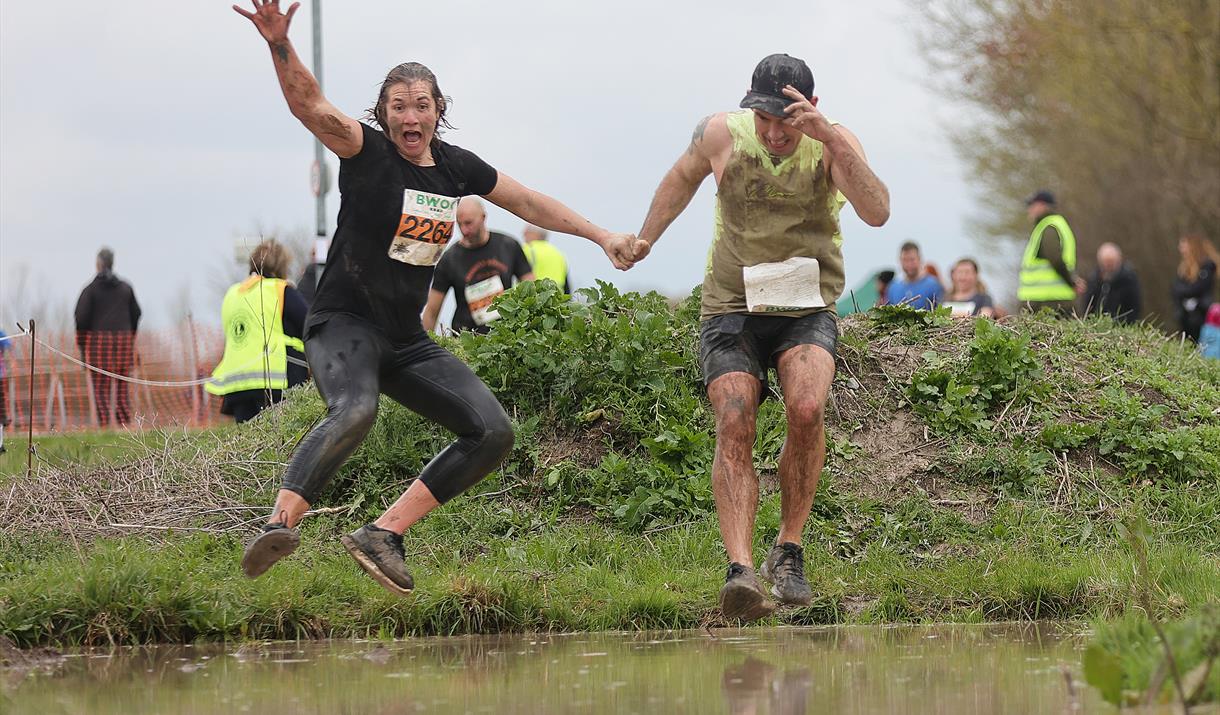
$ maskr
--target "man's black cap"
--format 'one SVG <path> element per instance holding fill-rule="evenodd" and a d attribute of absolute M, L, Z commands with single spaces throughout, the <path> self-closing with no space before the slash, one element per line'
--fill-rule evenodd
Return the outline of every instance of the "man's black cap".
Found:
<path fill-rule="evenodd" d="M 1036 202 L 1043 202 L 1052 205 L 1057 204 L 1054 195 L 1048 190 L 1043 189 L 1037 191 L 1026 198 L 1025 203 L 1028 206 Z"/>
<path fill-rule="evenodd" d="M 804 61 L 785 54 L 773 54 L 763 59 L 754 70 L 750 89 L 740 103 L 740 108 L 757 109 L 777 117 L 786 117 L 784 108 L 793 103 L 793 99 L 783 94 L 783 88 L 790 84 L 808 99 L 812 99 L 814 88 L 814 80 L 811 70 Z"/>

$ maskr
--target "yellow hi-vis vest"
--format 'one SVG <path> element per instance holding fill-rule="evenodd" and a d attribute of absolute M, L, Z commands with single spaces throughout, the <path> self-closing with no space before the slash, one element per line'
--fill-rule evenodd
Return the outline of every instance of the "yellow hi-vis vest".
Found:
<path fill-rule="evenodd" d="M 1052 213 L 1045 216 L 1035 225 L 1024 253 L 1019 279 L 1018 296 L 1019 301 L 1035 302 L 1075 300 L 1076 294 L 1073 286 L 1064 282 L 1048 260 L 1038 257 L 1042 234 L 1047 227 L 1054 227 L 1060 237 L 1063 261 L 1069 272 L 1075 271 L 1076 262 L 1076 247 L 1074 235 L 1066 220 L 1061 215 Z"/>
<path fill-rule="evenodd" d="M 532 268 L 535 278 L 540 280 L 546 278 L 552 279 L 562 290 L 567 278 L 568 269 L 566 259 L 560 250 L 545 240 L 536 240 L 525 243 L 522 248 Z"/>
<path fill-rule="evenodd" d="M 222 318 L 225 334 L 225 349 L 222 359 L 213 372 L 211 382 L 204 384 L 210 394 L 223 395 L 245 390 L 285 389 L 287 385 L 287 346 L 303 351 L 303 340 L 284 335 L 282 324 L 285 284 L 284 279 L 266 278 L 254 274 L 242 282 L 229 287 L 222 305 Z"/>

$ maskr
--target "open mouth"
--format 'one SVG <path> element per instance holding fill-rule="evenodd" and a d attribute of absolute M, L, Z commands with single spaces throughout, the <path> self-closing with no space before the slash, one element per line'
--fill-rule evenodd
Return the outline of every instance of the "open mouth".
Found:
<path fill-rule="evenodd" d="M 769 139 L 767 141 L 768 147 L 774 151 L 778 151 L 782 150 L 787 147 L 789 143 L 789 139 L 785 137 L 785 138 L 779 141 L 773 141 Z"/>
<path fill-rule="evenodd" d="M 410 146 L 417 145 L 422 142 L 422 132 L 408 130 L 403 133 L 404 142 Z"/>

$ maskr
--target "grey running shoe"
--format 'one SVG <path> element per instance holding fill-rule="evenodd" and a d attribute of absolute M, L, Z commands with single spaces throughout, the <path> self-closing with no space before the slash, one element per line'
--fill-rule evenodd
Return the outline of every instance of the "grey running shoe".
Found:
<path fill-rule="evenodd" d="M 760 570 L 760 576 L 773 584 L 771 594 L 784 604 L 804 606 L 810 604 L 812 599 L 811 589 L 804 575 L 803 547 L 791 542 L 784 542 L 773 547 Z"/>
<path fill-rule="evenodd" d="M 300 538 L 298 530 L 277 522 L 272 522 L 265 525 L 261 534 L 246 544 L 241 563 L 242 572 L 249 578 L 256 578 L 264 573 L 279 560 L 291 554 L 299 546 Z"/>
<path fill-rule="evenodd" d="M 719 592 L 719 596 L 722 613 L 726 618 L 739 619 L 743 621 L 754 621 L 770 615 L 776 608 L 776 604 L 768 598 L 766 593 L 758 583 L 754 570 L 736 562 L 732 562 L 729 567 L 725 583 Z"/>
<path fill-rule="evenodd" d="M 380 528 L 372 524 L 368 524 L 346 536 L 341 537 L 342 544 L 362 568 L 379 583 L 392 593 L 403 595 L 410 593 L 413 588 L 413 579 L 406 569 L 402 536 Z"/>

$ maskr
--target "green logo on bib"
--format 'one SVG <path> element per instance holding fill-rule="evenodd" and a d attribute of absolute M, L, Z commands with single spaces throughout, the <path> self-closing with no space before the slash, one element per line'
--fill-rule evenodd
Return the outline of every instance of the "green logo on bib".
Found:
<path fill-rule="evenodd" d="M 438 207 L 444 210 L 450 209 L 454 203 L 453 199 L 428 194 L 416 193 L 416 199 L 417 205 L 431 207 Z"/>

